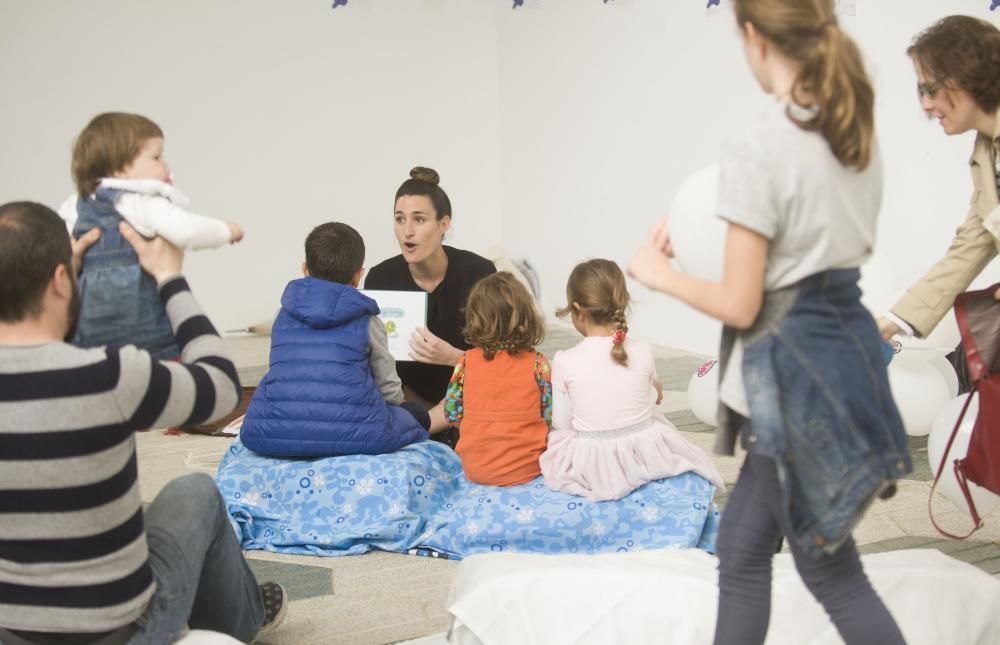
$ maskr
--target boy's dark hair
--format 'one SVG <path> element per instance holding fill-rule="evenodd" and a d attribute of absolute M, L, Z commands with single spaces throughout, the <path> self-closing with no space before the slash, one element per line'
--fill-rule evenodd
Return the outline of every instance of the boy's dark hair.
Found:
<path fill-rule="evenodd" d="M 968 92 L 983 111 L 992 114 L 1000 107 L 1000 82 L 996 79 L 1000 68 L 1000 29 L 988 21 L 962 15 L 952 15 L 941 20 L 916 36 L 906 52 L 933 81 L 943 83 L 945 88 L 957 87 Z"/>
<path fill-rule="evenodd" d="M 544 321 L 527 289 L 510 272 L 498 272 L 480 279 L 469 292 L 466 307 L 466 324 L 463 330 L 464 339 L 470 345 L 482 349 L 486 360 L 492 360 L 497 351 L 505 348 L 511 356 L 523 351 L 530 351 L 543 340 L 545 329 Z"/>
<path fill-rule="evenodd" d="M 313 229 L 306 239 L 305 244 L 306 266 L 310 276 L 320 279 L 343 284 L 349 284 L 354 276 L 364 265 L 365 249 L 363 240 L 358 232 L 347 224 L 336 222 L 329 222 L 320 225 Z"/>
<path fill-rule="evenodd" d="M 80 196 L 87 197 L 96 190 L 102 178 L 109 177 L 124 169 L 135 160 L 147 140 L 163 136 L 163 132 L 157 124 L 145 117 L 137 114 L 110 112 L 96 115 L 74 141 L 71 167 L 73 178 Z"/>
<path fill-rule="evenodd" d="M 57 267 L 62 264 L 72 271 L 72 247 L 65 223 L 56 213 L 44 205 L 32 202 L 22 201 L 0 205 L 0 294 L 0 322 L 15 323 L 40 314 L 42 298 Z"/>

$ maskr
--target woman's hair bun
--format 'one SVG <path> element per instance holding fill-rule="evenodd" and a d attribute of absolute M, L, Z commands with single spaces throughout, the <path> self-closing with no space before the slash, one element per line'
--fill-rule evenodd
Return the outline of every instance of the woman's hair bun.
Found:
<path fill-rule="evenodd" d="M 438 173 L 434 169 L 418 166 L 410 170 L 410 177 L 416 180 L 423 181 L 430 184 L 437 185 L 439 184 L 440 180 Z"/>

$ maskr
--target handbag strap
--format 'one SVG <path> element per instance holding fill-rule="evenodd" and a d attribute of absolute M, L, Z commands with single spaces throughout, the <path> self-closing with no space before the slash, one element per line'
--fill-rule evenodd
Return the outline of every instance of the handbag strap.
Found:
<path fill-rule="evenodd" d="M 953 444 L 971 401 L 978 388 L 978 382 L 974 382 L 952 431 L 942 455 L 928 500 L 928 510 L 931 522 L 937 531 L 949 538 L 961 540 L 971 536 L 974 532 L 982 527 L 983 523 L 973 502 L 966 478 L 959 465 L 960 459 L 954 460 L 954 471 L 961 490 L 966 500 L 974 525 L 969 532 L 961 536 L 950 533 L 939 526 L 934 517 L 933 508 L 934 492 L 943 473 L 946 462 Z"/>

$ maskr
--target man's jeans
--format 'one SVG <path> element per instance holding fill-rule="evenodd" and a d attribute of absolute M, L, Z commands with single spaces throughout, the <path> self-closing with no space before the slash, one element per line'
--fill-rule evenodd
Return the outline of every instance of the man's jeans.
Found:
<path fill-rule="evenodd" d="M 144 613 L 136 622 L 138 630 L 129 643 L 159 645 L 172 642 L 183 634 L 186 627 L 222 632 L 244 642 L 252 641 L 264 621 L 265 612 L 257 582 L 246 562 L 227 517 L 221 496 L 211 477 L 200 472 L 176 478 L 166 485 L 144 514 L 150 562 L 157 588 Z"/>

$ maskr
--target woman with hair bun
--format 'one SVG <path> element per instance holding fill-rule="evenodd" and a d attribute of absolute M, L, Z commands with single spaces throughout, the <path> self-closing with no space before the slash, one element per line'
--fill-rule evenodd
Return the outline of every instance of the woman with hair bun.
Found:
<path fill-rule="evenodd" d="M 468 348 L 462 333 L 466 323 L 463 309 L 470 290 L 479 279 L 496 272 L 493 262 L 474 253 L 445 245 L 443 241 L 452 219 L 450 199 L 441 187 L 439 174 L 431 168 L 415 167 L 397 190 L 394 203 L 394 230 L 401 254 L 384 261 L 370 269 L 364 285 L 366 289 L 383 290 L 423 291 L 428 293 L 427 326 L 419 328 L 410 340 L 412 361 L 397 362 L 396 366 L 408 400 L 420 401 L 430 410 L 432 438 L 454 447 L 458 437 L 458 431 L 451 427 L 445 416 L 442 403 L 455 366 Z"/>

